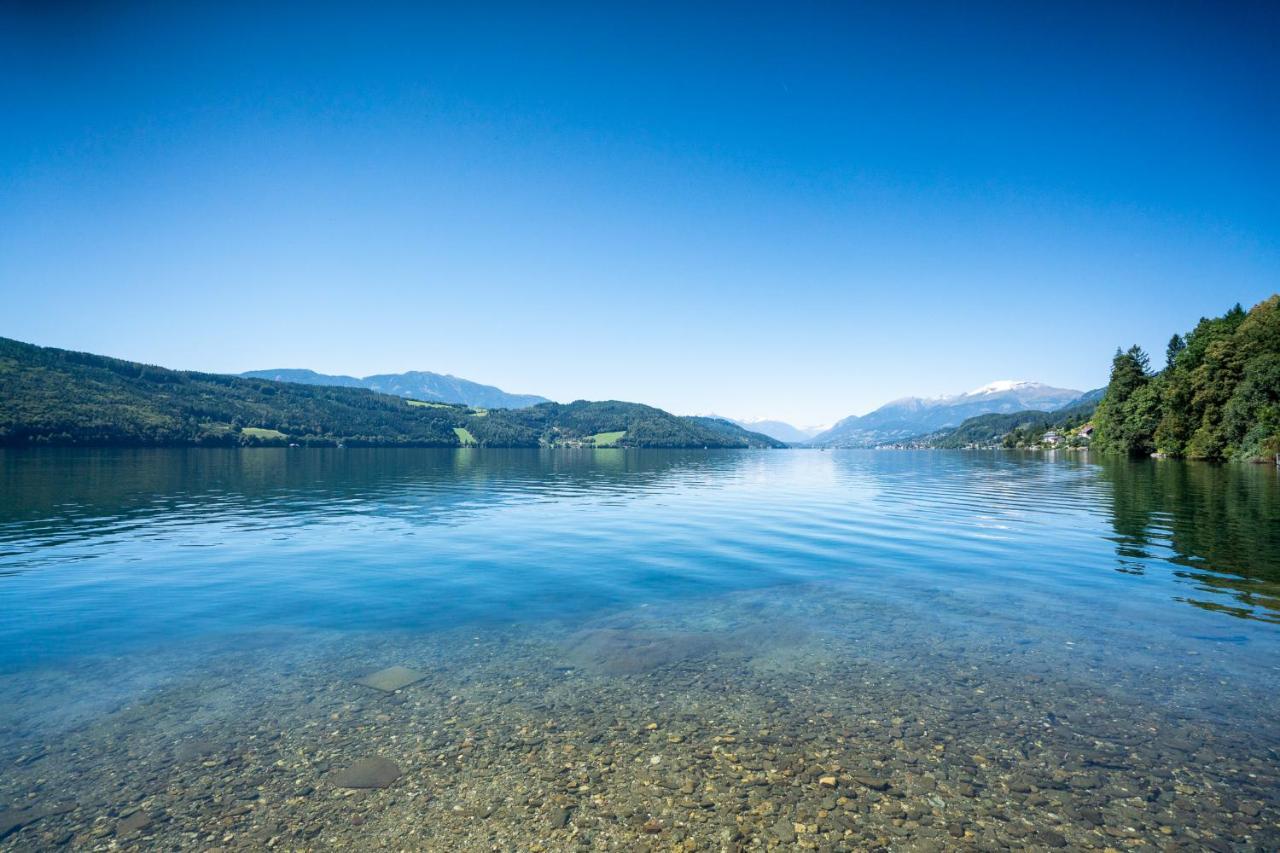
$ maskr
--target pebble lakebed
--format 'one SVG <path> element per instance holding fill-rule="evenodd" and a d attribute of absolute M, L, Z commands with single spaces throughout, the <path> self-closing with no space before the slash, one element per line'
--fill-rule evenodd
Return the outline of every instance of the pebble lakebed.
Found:
<path fill-rule="evenodd" d="M 1010 633 L 944 630 L 819 588 L 741 592 L 674 607 L 635 607 L 578 624 L 471 625 L 448 631 L 247 638 L 241 650 L 204 657 L 194 648 L 155 653 L 4 679 L 14 702 L 2 718 L 5 772 L 0 780 L 0 849 L 303 850 L 815 849 L 820 850 L 1273 850 L 1280 846 L 1277 727 L 1266 710 L 1267 691 L 1210 698 L 1181 696 L 1176 672 L 1165 683 L 1100 669 L 1102 659 Z M 357 683 L 364 675 L 400 665 L 422 678 L 391 692 Z M 92 698 L 81 708 L 67 707 L 73 690 Z M 1186 667 L 1213 667 L 1210 657 L 1191 655 Z M 1256 726 L 1224 725 L 1223 719 L 1256 719 Z"/>

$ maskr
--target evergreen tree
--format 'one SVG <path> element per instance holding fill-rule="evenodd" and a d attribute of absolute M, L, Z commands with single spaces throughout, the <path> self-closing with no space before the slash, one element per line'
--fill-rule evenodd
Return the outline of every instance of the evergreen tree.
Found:
<path fill-rule="evenodd" d="M 1146 421 L 1135 417 L 1134 404 L 1139 391 L 1144 389 L 1150 382 L 1148 357 L 1140 347 L 1135 345 L 1126 351 L 1117 350 L 1113 358 L 1109 384 L 1095 416 L 1095 446 L 1106 452 L 1131 453 L 1140 452 L 1154 441 L 1150 435 L 1142 435 L 1138 426 Z M 1151 407 L 1151 394 L 1143 393 L 1140 403 L 1144 415 L 1149 415 Z M 1151 429 L 1153 434 L 1157 424 L 1152 422 Z"/>

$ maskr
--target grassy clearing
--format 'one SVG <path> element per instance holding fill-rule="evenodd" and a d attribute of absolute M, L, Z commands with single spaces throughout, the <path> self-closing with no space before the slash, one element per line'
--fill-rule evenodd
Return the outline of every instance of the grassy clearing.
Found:
<path fill-rule="evenodd" d="M 446 404 L 437 402 L 428 402 L 410 399 L 406 401 L 409 406 L 417 407 L 436 408 L 451 408 L 450 404 Z"/>
<path fill-rule="evenodd" d="M 478 443 L 474 436 L 465 427 L 454 427 L 453 430 L 459 441 L 464 446 L 474 446 Z"/>
<path fill-rule="evenodd" d="M 595 444 L 596 447 L 605 447 L 616 446 L 619 440 L 625 435 L 626 431 L 603 432 L 588 437 L 587 440 Z"/>
<path fill-rule="evenodd" d="M 284 439 L 288 437 L 285 433 L 272 429 L 245 427 L 240 430 L 241 434 L 252 438 L 265 439 Z"/>

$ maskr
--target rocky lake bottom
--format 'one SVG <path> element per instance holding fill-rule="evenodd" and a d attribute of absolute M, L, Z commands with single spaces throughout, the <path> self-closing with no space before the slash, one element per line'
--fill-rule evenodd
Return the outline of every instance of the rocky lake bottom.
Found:
<path fill-rule="evenodd" d="M 6 849 L 307 850 L 746 850 L 1273 850 L 1280 846 L 1280 736 L 1264 684 L 1252 692 L 1182 694 L 1205 679 L 1233 644 L 1189 638 L 1183 663 L 1134 677 L 1106 674 L 1104 647 L 1029 636 L 1014 623 L 1004 632 L 965 630 L 864 604 L 819 586 L 741 592 L 677 606 L 633 607 L 576 624 L 499 624 L 428 633 L 246 635 L 242 650 L 208 655 L 198 645 L 0 679 L 9 703 L 0 718 L 5 773 L 0 779 L 0 846 Z M 395 666 L 378 687 L 360 680 Z"/>

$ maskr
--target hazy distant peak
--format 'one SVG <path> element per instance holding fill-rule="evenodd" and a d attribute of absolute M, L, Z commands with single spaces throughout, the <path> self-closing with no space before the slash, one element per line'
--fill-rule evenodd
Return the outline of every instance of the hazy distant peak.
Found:
<path fill-rule="evenodd" d="M 450 375 L 444 375 L 426 371 L 409 371 L 404 373 L 371 375 L 359 378 L 342 375 L 328 375 L 305 369 L 279 369 L 263 371 L 249 371 L 242 376 L 305 384 L 362 387 L 382 393 L 430 402 L 456 403 L 487 408 L 520 408 L 547 402 L 547 398 L 535 395 L 509 393 L 493 386 L 485 385 Z"/>
<path fill-rule="evenodd" d="M 770 437 L 783 442 L 794 444 L 804 443 L 814 436 L 824 431 L 827 427 L 820 427 L 796 426 L 784 421 L 766 417 L 733 418 L 717 414 L 708 414 L 702 416 L 728 421 L 739 426 Z"/>

